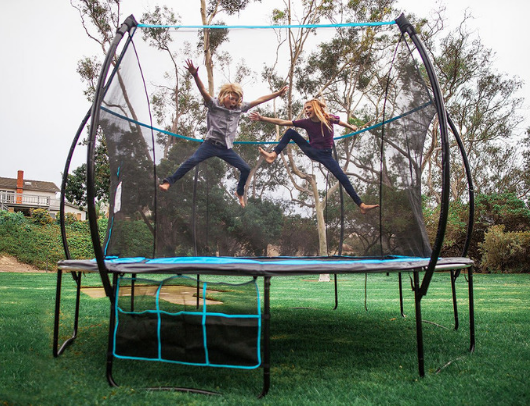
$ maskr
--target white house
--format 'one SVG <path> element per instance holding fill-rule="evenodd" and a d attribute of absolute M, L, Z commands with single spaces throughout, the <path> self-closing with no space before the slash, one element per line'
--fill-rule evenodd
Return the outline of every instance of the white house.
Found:
<path fill-rule="evenodd" d="M 60 201 L 56 195 L 61 191 L 53 182 L 30 180 L 24 178 L 24 172 L 19 170 L 16 178 L 10 178 L 0 177 L 0 210 L 6 210 L 16 212 L 20 211 L 29 216 L 32 210 L 41 208 L 49 211 L 50 215 L 54 218 L 59 215 Z M 78 220 L 86 220 L 86 212 L 69 203 L 65 203 L 65 213 L 73 213 Z"/>

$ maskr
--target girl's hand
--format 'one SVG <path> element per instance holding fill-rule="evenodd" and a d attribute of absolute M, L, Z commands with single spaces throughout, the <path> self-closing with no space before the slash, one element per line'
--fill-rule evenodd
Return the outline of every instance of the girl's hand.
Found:
<path fill-rule="evenodd" d="M 261 121 L 261 116 L 260 114 L 256 112 L 253 112 L 249 114 L 249 116 L 252 121 Z"/>
<path fill-rule="evenodd" d="M 288 85 L 285 85 L 284 87 L 277 91 L 277 92 L 280 97 L 285 95 L 288 90 Z"/>

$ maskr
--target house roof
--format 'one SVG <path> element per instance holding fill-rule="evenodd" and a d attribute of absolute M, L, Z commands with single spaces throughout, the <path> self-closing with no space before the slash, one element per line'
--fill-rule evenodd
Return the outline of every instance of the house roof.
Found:
<path fill-rule="evenodd" d="M 41 181 L 32 180 L 24 179 L 23 184 L 23 190 L 27 191 L 40 192 L 51 192 L 56 193 L 61 191 L 53 182 Z M 0 177 L 0 189 L 10 189 L 17 190 L 17 178 L 10 178 Z"/>

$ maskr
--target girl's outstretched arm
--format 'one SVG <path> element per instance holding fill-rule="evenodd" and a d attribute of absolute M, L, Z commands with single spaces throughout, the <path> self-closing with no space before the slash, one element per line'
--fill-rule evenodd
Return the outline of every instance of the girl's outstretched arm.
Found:
<path fill-rule="evenodd" d="M 358 127 L 354 125 L 349 125 L 351 124 L 341 121 L 337 124 L 343 127 L 347 128 L 355 132 L 356 131 L 358 130 Z"/>
<path fill-rule="evenodd" d="M 290 120 L 284 120 L 282 119 L 263 116 L 256 112 L 254 112 L 249 114 L 250 119 L 253 121 L 261 121 L 270 123 L 282 126 L 292 126 L 294 121 Z"/>

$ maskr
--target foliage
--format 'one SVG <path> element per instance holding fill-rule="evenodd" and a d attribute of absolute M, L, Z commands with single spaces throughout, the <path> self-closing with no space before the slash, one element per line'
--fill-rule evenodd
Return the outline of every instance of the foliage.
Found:
<path fill-rule="evenodd" d="M 466 236 L 469 214 L 469 205 L 458 202 L 451 202 L 448 214 L 448 218 L 444 238 L 444 244 L 442 248 L 441 256 L 445 257 L 462 256 Z M 440 206 L 433 207 L 425 204 L 426 199 L 424 195 L 423 204 L 424 202 L 423 210 L 424 218 L 431 245 L 434 243 L 438 229 L 438 225 L 440 213 Z M 481 241 L 472 241 L 471 244 L 469 256 L 476 260 L 476 244 Z"/>
<path fill-rule="evenodd" d="M 134 219 L 136 220 L 122 221 L 115 221 L 113 225 L 112 235 L 117 237 L 113 239 L 112 249 L 112 253 L 108 252 L 107 254 L 123 257 L 153 257 L 153 235 L 143 220 Z"/>
<path fill-rule="evenodd" d="M 309 256 L 318 254 L 319 243 L 317 230 L 315 226 L 316 222 L 315 218 L 305 218 L 298 215 L 285 217 L 279 242 L 278 250 L 280 255 L 291 256 Z"/>
<path fill-rule="evenodd" d="M 106 143 L 105 139 L 100 133 L 97 138 L 94 162 L 94 181 L 95 197 L 97 202 L 108 202 L 109 198 L 110 178 L 110 169 Z M 85 163 L 74 169 L 73 173 L 68 175 L 65 193 L 66 200 L 80 207 L 87 207 L 87 166 Z"/>
<path fill-rule="evenodd" d="M 491 253 L 492 241 L 485 247 L 480 246 L 485 240 L 487 234 L 491 227 L 500 226 L 508 233 L 530 232 L 530 210 L 523 201 L 519 199 L 512 193 L 488 195 L 480 194 L 475 195 L 475 208 L 474 225 L 469 247 L 468 256 L 474 260 L 477 265 L 484 263 L 483 255 L 488 247 L 490 257 L 495 254 Z M 448 221 L 441 255 L 446 257 L 455 256 L 461 256 L 466 238 L 470 205 L 459 202 L 451 202 L 448 217 Z M 424 216 L 431 243 L 433 243 L 437 230 L 439 215 L 439 206 L 433 207 L 424 204 Z M 490 238 L 494 235 L 498 236 L 500 233 L 497 228 Z"/>
<path fill-rule="evenodd" d="M 276 243 L 281 233 L 282 229 L 283 212 L 280 207 L 272 202 L 264 200 L 265 201 L 250 198 L 248 207 L 246 207 L 241 216 L 234 216 L 226 219 L 229 223 L 228 228 L 229 236 L 237 241 L 243 241 L 242 246 L 249 255 L 263 256 L 267 254 L 267 245 Z"/>
<path fill-rule="evenodd" d="M 54 222 L 53 218 L 49 214 L 48 210 L 44 209 L 36 209 L 32 211 L 32 218 L 35 224 L 46 225 L 46 224 L 50 224 Z"/>
<path fill-rule="evenodd" d="M 468 25 L 471 15 L 465 14 L 459 26 L 449 32 L 445 30 L 444 8 L 440 9 L 433 19 L 420 21 L 419 28 L 434 65 L 449 115 L 452 120 L 461 139 L 472 170 L 472 176 L 475 190 L 479 193 L 486 194 L 510 192 L 523 196 L 528 192 L 520 182 L 524 175 L 521 144 L 517 141 L 520 137 L 519 126 L 523 119 L 520 113 L 524 100 L 520 95 L 522 84 L 521 79 L 496 71 L 493 62 L 495 54 L 493 50 L 485 47 L 477 33 L 470 31 Z M 424 174 L 429 196 L 439 201 L 440 195 L 441 148 L 439 144 L 439 131 L 437 121 L 426 144 Z M 453 200 L 464 198 L 468 187 L 463 166 L 453 165 L 451 179 L 451 191 Z M 450 134 L 451 161 L 460 162 L 461 158 L 455 137 Z"/>
<path fill-rule="evenodd" d="M 73 213 L 65 213 L 64 218 L 65 224 L 70 225 L 71 225 L 77 221 L 78 221 L 76 217 Z"/>
<path fill-rule="evenodd" d="M 35 222 L 35 218 L 26 218 L 20 213 L 11 213 L 4 211 L 0 211 L 0 252 L 16 257 L 21 262 L 30 264 L 44 270 L 55 270 L 57 262 L 65 257 L 59 224 L 46 222 Z M 88 222 L 76 221 L 66 225 L 67 238 L 70 254 L 73 259 L 88 259 L 94 257 Z M 106 231 L 107 220 L 102 218 L 99 222 L 100 233 Z"/>
<path fill-rule="evenodd" d="M 530 231 L 509 232 L 505 232 L 505 224 L 491 226 L 485 234 L 484 242 L 479 245 L 482 255 L 481 265 L 484 270 L 516 273 L 519 272 L 530 272 Z"/>

